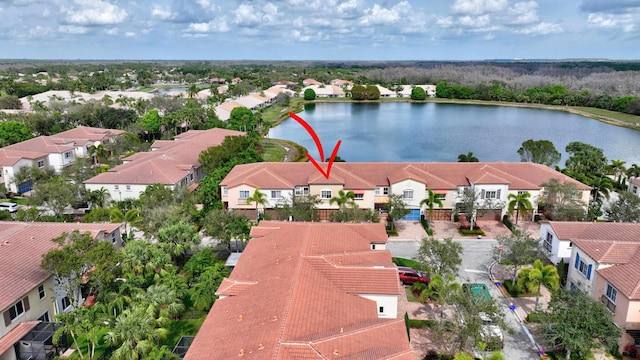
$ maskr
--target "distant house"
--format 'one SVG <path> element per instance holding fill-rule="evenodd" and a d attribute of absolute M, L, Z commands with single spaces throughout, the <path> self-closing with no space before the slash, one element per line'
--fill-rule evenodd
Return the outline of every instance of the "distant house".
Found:
<path fill-rule="evenodd" d="M 341 97 L 345 97 L 345 91 L 340 87 L 332 85 L 312 85 L 305 87 L 301 91 L 301 95 L 308 89 L 312 89 L 315 93 L 317 98 L 328 98 Z"/>
<path fill-rule="evenodd" d="M 547 249 L 547 234 L 551 234 L 552 239 L 561 239 L 567 243 L 570 254 L 566 268 L 567 278 L 566 285 L 568 289 L 579 289 L 598 301 L 602 301 L 614 315 L 614 322 L 625 331 L 622 338 L 622 345 L 631 344 L 640 345 L 640 224 L 632 223 L 564 222 L 550 222 L 541 228 L 541 236 Z"/>
<path fill-rule="evenodd" d="M 242 83 L 244 81 L 240 78 L 236 77 L 237 78 L 233 78 L 231 84 L 234 85 Z"/>
<path fill-rule="evenodd" d="M 375 85 L 373 86 L 377 87 L 380 92 L 380 98 L 388 98 L 397 97 L 397 94 L 389 89 L 385 87 L 383 87 L 379 85 Z"/>
<path fill-rule="evenodd" d="M 303 223 L 263 221 L 251 230 L 252 238 L 229 277 L 223 280 L 216 294 L 220 297 L 214 304 L 185 356 L 185 360 L 229 359 L 246 356 L 256 359 L 400 359 L 415 360 L 416 356 L 409 343 L 403 315 L 398 308 L 398 300 L 403 291 L 399 284 L 396 266 L 392 263 L 390 252 L 383 247 L 388 238 L 382 224 Z"/>
<path fill-rule="evenodd" d="M 115 138 L 125 133 L 121 130 L 86 127 L 79 127 L 50 136 L 41 136 L 18 143 L 10 145 L 0 149 L 0 165 L 2 169 L 0 176 L 9 192 L 23 193 L 31 190 L 32 184 L 28 183 L 22 184 L 15 184 L 13 179 L 16 173 L 25 167 L 34 167 L 40 169 L 49 168 L 60 174 L 64 168 L 74 163 L 77 157 L 89 157 L 90 147 L 114 142 Z"/>
<path fill-rule="evenodd" d="M 629 180 L 628 187 L 628 191 L 636 195 L 636 196 L 640 196 L 640 178 L 636 177 Z"/>
<path fill-rule="evenodd" d="M 399 97 L 404 97 L 408 98 L 411 97 L 412 92 L 415 87 L 420 87 L 424 89 L 427 95 L 427 97 L 436 97 L 436 86 L 434 85 L 401 85 L 402 87 L 401 91 L 397 92 Z"/>
<path fill-rule="evenodd" d="M 317 85 L 325 85 L 321 82 L 311 78 L 308 78 L 303 80 L 303 86 L 308 87 L 308 86 Z"/>
<path fill-rule="evenodd" d="M 210 78 L 209 81 L 210 84 L 224 84 L 226 83 L 226 79 L 224 78 L 212 77 L 214 78 Z"/>
<path fill-rule="evenodd" d="M 134 154 L 124 159 L 124 163 L 85 181 L 85 187 L 92 191 L 104 188 L 108 191 L 110 200 L 137 199 L 151 184 L 162 184 L 173 189 L 179 186 L 196 187 L 198 183 L 205 175 L 198 159 L 201 152 L 211 147 L 220 145 L 227 136 L 244 136 L 244 132 L 216 128 L 208 130 L 191 130 L 176 136 L 173 141 L 159 140 L 152 145 L 151 151 Z"/>
<path fill-rule="evenodd" d="M 0 360 L 27 359 L 49 359 L 54 351 L 52 337 L 56 327 L 52 324 L 56 315 L 70 310 L 72 302 L 69 297 L 75 296 L 81 304 L 87 295 L 80 291 L 76 294 L 68 294 L 64 291 L 56 288 L 52 276 L 39 267 L 44 254 L 58 245 L 50 240 L 72 231 L 89 232 L 97 240 L 109 241 L 119 247 L 121 243 L 120 224 L 45 223 L 39 222 L 0 222 L 0 312 L 3 316 L 0 320 Z"/>
<path fill-rule="evenodd" d="M 333 79 L 332 81 L 331 79 L 330 85 L 337 86 L 347 90 L 350 90 L 354 85 L 355 84 L 351 81 L 339 79 Z"/>

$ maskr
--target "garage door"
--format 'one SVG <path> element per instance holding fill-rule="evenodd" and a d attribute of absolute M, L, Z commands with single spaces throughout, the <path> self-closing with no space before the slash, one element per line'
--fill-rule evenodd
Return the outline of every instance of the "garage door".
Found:
<path fill-rule="evenodd" d="M 399 220 L 406 220 L 419 221 L 421 218 L 420 213 L 420 209 L 411 209 L 409 214 Z"/>

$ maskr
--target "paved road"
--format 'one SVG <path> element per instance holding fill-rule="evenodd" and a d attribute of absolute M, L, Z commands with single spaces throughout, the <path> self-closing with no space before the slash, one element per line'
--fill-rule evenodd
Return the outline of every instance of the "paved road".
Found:
<path fill-rule="evenodd" d="M 493 297 L 502 301 L 505 317 L 504 319 L 506 324 L 511 330 L 504 332 L 505 340 L 505 345 L 503 351 L 506 359 L 513 360 L 531 360 L 538 359 L 537 350 L 532 344 L 527 334 L 523 329 L 521 324 L 514 313 L 508 309 L 508 300 L 504 299 L 495 286 L 493 285 L 489 276 L 489 267 L 493 260 L 493 250 L 497 244 L 495 240 L 485 239 L 481 240 L 457 240 L 463 245 L 463 259 L 457 279 L 460 283 L 468 282 L 483 283 L 488 286 Z M 391 241 L 387 243 L 387 247 L 391 252 L 393 257 L 413 258 L 415 255 L 419 246 L 419 241 L 407 240 L 409 241 Z"/>

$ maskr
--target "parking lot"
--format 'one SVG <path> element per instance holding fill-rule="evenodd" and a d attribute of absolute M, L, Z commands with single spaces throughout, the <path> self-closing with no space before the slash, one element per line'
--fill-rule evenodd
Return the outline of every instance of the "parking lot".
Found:
<path fill-rule="evenodd" d="M 514 312 L 509 309 L 510 301 L 504 298 L 493 283 L 489 275 L 489 266 L 494 262 L 494 250 L 497 245 L 494 236 L 504 230 L 509 231 L 502 223 L 496 222 L 492 224 L 481 223 L 480 225 L 487 235 L 481 239 L 470 237 L 464 238 L 458 234 L 454 222 L 436 222 L 431 226 L 435 231 L 434 238 L 445 238 L 450 237 L 460 242 L 463 247 L 463 254 L 462 263 L 456 280 L 461 283 L 469 282 L 476 283 L 483 283 L 487 285 L 493 298 L 498 299 L 502 304 L 505 322 L 510 330 L 504 332 L 505 342 L 503 352 L 507 359 L 521 360 L 538 359 L 537 350 Z M 418 222 L 408 222 L 413 224 L 402 224 L 398 227 L 400 235 L 396 238 L 391 238 L 387 246 L 394 257 L 413 258 L 417 252 L 421 238 L 427 235 L 419 236 Z M 427 312 L 417 308 L 410 311 L 427 317 Z M 538 237 L 537 233 L 531 235 Z"/>

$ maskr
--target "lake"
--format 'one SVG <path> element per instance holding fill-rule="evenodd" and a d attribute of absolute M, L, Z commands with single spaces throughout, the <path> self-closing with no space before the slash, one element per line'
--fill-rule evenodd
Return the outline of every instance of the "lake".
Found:
<path fill-rule="evenodd" d="M 343 140 L 338 155 L 347 161 L 432 162 L 456 161 L 459 154 L 471 152 L 481 161 L 521 161 L 517 152 L 523 142 L 529 139 L 551 141 L 563 155 L 559 165 L 563 167 L 567 157 L 564 151 L 567 144 L 573 141 L 580 141 L 603 149 L 608 160 L 619 159 L 626 161 L 627 166 L 633 163 L 640 164 L 640 131 L 611 125 L 580 116 L 563 112 L 537 109 L 491 106 L 430 103 L 388 102 L 384 103 L 322 103 L 306 105 L 304 112 L 297 114 L 313 127 L 323 144 L 325 157 L 329 157 L 337 141 Z M 293 141 L 307 148 L 313 157 L 318 158 L 318 151 L 311 137 L 299 123 L 292 119 L 288 119 L 269 131 L 269 137 Z"/>

